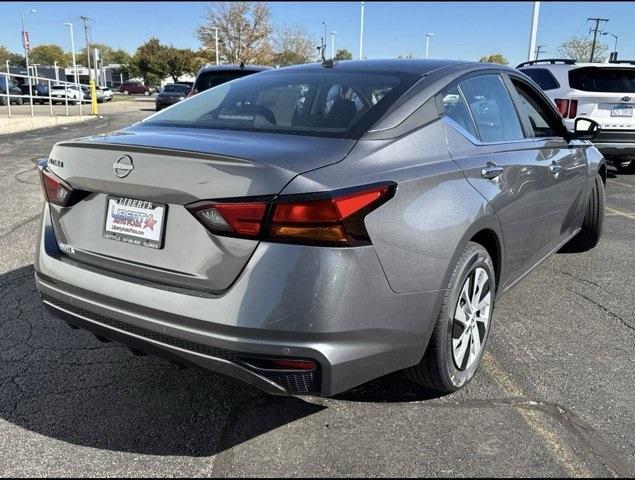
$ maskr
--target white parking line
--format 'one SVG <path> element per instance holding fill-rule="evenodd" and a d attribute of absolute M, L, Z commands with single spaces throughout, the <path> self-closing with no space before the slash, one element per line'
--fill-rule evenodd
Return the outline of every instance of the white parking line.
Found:
<path fill-rule="evenodd" d="M 627 212 L 624 212 L 608 206 L 605 207 L 605 208 L 609 215 L 616 215 L 625 217 L 632 220 L 635 220 L 635 214 Z"/>
<path fill-rule="evenodd" d="M 631 188 L 634 188 L 634 186 L 632 185 L 620 182 L 610 179 L 608 180 L 606 180 L 610 183 Z"/>

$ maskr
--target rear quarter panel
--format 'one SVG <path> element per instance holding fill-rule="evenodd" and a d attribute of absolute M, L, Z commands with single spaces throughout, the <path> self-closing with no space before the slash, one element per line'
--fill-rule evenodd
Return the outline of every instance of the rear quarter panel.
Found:
<path fill-rule="evenodd" d="M 329 190 L 386 181 L 398 182 L 395 197 L 367 216 L 364 221 L 391 288 L 397 293 L 429 292 L 445 289 L 452 265 L 466 242 L 481 229 L 488 228 L 499 234 L 500 226 L 491 208 L 484 199 L 466 180 L 464 174 L 448 153 L 440 120 L 399 138 L 387 140 L 361 140 L 345 160 L 332 166 L 306 173 L 292 181 L 283 193 L 297 193 Z"/>

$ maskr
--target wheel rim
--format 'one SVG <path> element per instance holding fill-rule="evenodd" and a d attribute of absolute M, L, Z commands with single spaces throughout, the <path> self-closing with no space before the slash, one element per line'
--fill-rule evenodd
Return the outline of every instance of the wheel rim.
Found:
<path fill-rule="evenodd" d="M 490 322 L 491 301 L 490 280 L 489 276 L 485 269 L 479 267 L 469 274 L 461 290 L 454 314 L 452 333 L 452 350 L 454 363 L 459 370 L 465 370 L 471 367 L 481 354 L 486 340 Z"/>

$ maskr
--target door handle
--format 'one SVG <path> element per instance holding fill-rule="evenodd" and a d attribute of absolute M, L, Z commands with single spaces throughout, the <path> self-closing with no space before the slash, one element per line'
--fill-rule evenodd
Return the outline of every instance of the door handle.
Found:
<path fill-rule="evenodd" d="M 550 172 L 554 175 L 556 175 L 560 172 L 562 167 L 559 165 L 554 161 L 553 161 L 549 168 Z"/>
<path fill-rule="evenodd" d="M 482 178 L 487 179 L 493 179 L 499 176 L 503 171 L 503 167 L 499 166 L 492 162 L 488 162 L 486 167 L 481 170 L 481 174 Z"/>

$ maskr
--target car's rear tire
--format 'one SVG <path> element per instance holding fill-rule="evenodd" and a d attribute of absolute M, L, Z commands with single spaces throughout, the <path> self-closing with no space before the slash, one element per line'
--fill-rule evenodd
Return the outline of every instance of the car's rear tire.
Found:
<path fill-rule="evenodd" d="M 147 96 L 148 96 L 152 93 L 150 91 L 146 90 L 145 92 L 144 90 L 144 95 Z"/>
<path fill-rule="evenodd" d="M 450 393 L 463 387 L 471 380 L 478 368 L 489 337 L 496 287 L 493 261 L 485 248 L 477 243 L 469 242 L 458 260 L 452 273 L 432 335 L 425 353 L 419 364 L 406 370 L 409 379 L 422 386 L 443 393 Z M 479 283 L 481 288 L 474 289 Z"/>
<path fill-rule="evenodd" d="M 578 253 L 587 251 L 593 249 L 597 244 L 601 238 L 604 215 L 605 191 L 602 177 L 597 173 L 594 178 L 593 185 L 588 202 L 586 214 L 580 232 L 567 243 L 560 251 L 564 253 Z"/>
<path fill-rule="evenodd" d="M 129 95 L 130 93 L 128 90 L 124 90 L 123 93 L 125 95 Z"/>

